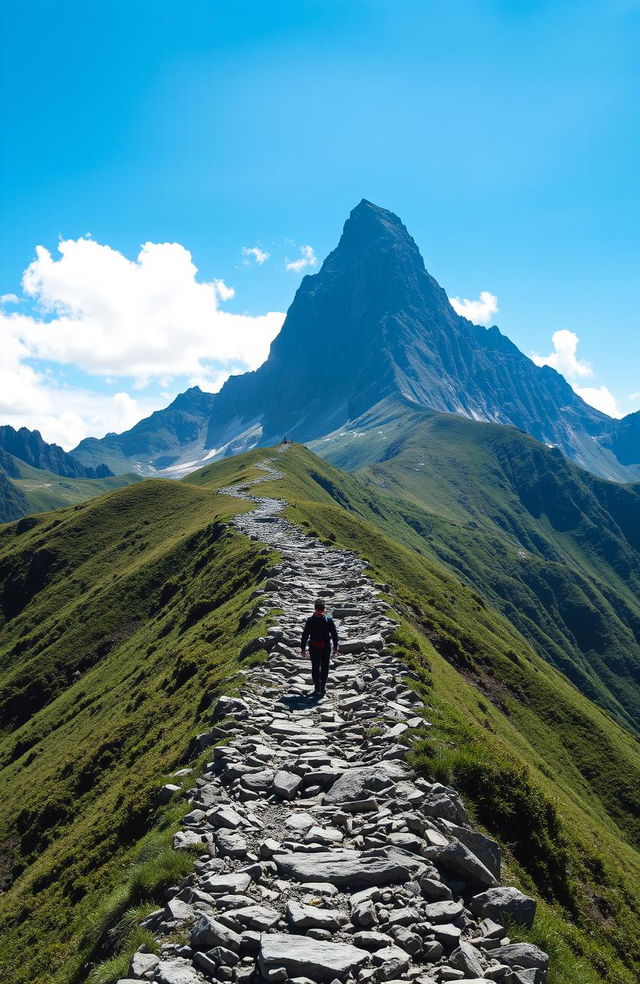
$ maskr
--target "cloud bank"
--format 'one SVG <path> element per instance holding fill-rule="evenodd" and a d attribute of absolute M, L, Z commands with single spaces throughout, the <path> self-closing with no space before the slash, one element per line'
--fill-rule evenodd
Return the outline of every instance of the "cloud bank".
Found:
<path fill-rule="evenodd" d="M 466 318 L 475 324 L 486 325 L 490 324 L 494 316 L 499 310 L 497 296 L 487 291 L 481 291 L 479 299 L 475 300 L 457 297 L 449 298 L 451 305 L 458 314 Z"/>
<path fill-rule="evenodd" d="M 537 366 L 549 365 L 564 376 L 571 385 L 573 389 L 585 402 L 611 417 L 619 418 L 623 415 L 617 399 L 605 385 L 582 387 L 577 384 L 576 379 L 593 377 L 594 371 L 590 363 L 578 357 L 577 350 L 580 339 L 575 333 L 562 328 L 552 335 L 553 351 L 546 356 L 532 353 L 531 357 Z"/>
<path fill-rule="evenodd" d="M 553 351 L 545 357 L 534 353 L 531 357 L 537 366 L 548 365 L 567 377 L 571 378 L 580 377 L 593 377 L 593 370 L 589 363 L 577 357 L 577 349 L 580 339 L 575 333 L 565 329 L 561 329 L 555 332 L 552 337 Z"/>
<path fill-rule="evenodd" d="M 582 388 L 572 384 L 574 391 L 587 403 L 604 413 L 615 418 L 621 418 L 623 413 L 616 398 L 604 384 L 599 387 L 584 387 Z"/>
<path fill-rule="evenodd" d="M 220 306 L 233 298 L 236 292 L 221 279 L 200 282 L 190 252 L 178 243 L 145 243 L 134 260 L 89 238 L 60 241 L 57 257 L 40 245 L 36 250 L 36 258 L 24 272 L 22 283 L 24 295 L 18 311 L 6 309 L 20 299 L 5 294 L 0 312 L 0 413 L 22 422 L 50 420 L 45 436 L 66 446 L 89 434 L 127 427 L 145 414 L 152 403 L 166 404 L 166 398 L 135 400 L 123 390 L 132 383 L 140 391 L 154 382 L 168 389 L 176 378 L 215 392 L 231 373 L 257 368 L 268 356 L 269 345 L 282 326 L 284 312 L 270 312 L 257 316 L 227 312 Z M 108 396 L 82 389 L 61 388 L 55 379 L 55 369 L 69 369 L 108 380 L 123 380 L 122 392 Z M 104 411 L 104 421 L 95 419 Z"/>

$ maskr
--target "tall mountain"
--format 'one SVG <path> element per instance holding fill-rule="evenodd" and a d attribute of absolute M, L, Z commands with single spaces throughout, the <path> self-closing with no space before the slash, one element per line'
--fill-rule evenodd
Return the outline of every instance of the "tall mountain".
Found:
<path fill-rule="evenodd" d="M 0 450 L 36 468 L 45 470 L 61 476 L 75 478 L 106 478 L 114 474 L 104 463 L 99 463 L 94 467 L 88 467 L 72 455 L 66 452 L 58 445 L 45 442 L 37 429 L 32 431 L 24 426 L 17 430 L 9 425 L 2 425 L 0 429 Z"/>
<path fill-rule="evenodd" d="M 427 271 L 417 246 L 398 216 L 363 199 L 349 216 L 339 243 L 315 275 L 304 277 L 266 362 L 258 370 L 230 378 L 213 398 L 193 389 L 178 399 L 188 403 L 180 411 L 209 415 L 205 433 L 194 430 L 182 444 L 175 426 L 176 403 L 121 436 L 111 435 L 99 442 L 83 442 L 74 453 L 88 464 L 108 452 L 115 467 L 119 455 L 143 471 L 171 468 L 188 470 L 195 462 L 278 441 L 285 435 L 304 442 L 325 435 L 362 416 L 381 400 L 393 398 L 415 405 L 497 423 L 514 425 L 542 442 L 559 447 L 564 454 L 603 477 L 625 480 L 640 476 L 640 419 L 617 423 L 585 403 L 553 368 L 537 366 L 494 326 L 487 330 L 456 314 L 444 291 Z"/>

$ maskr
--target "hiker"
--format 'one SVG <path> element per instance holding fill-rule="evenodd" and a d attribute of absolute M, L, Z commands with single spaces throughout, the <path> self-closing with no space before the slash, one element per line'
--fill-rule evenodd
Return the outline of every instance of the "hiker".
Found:
<path fill-rule="evenodd" d="M 314 687 L 313 697 L 321 698 L 325 696 L 331 652 L 331 642 L 333 642 L 333 655 L 338 653 L 338 635 L 336 627 L 331 617 L 325 614 L 325 602 L 321 599 L 316 599 L 314 607 L 314 614 L 307 619 L 304 626 L 301 642 L 301 656 L 305 654 L 306 646 L 308 641 Z"/>

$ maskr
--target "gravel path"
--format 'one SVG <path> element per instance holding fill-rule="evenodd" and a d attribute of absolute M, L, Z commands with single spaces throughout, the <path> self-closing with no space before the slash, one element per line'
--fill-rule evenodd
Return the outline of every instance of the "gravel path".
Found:
<path fill-rule="evenodd" d="M 282 559 L 257 599 L 256 617 L 273 610 L 268 661 L 245 672 L 243 697 L 220 697 L 214 711 L 214 725 L 206 740 L 230 739 L 213 749 L 212 760 L 190 793 L 190 809 L 173 841 L 175 849 L 202 844 L 194 876 L 168 891 L 167 905 L 143 921 L 160 943 L 160 956 L 140 951 L 132 959 L 129 979 L 147 979 L 162 984 L 202 984 L 207 980 L 235 984 L 393 981 L 539 984 L 546 980 L 548 956 L 532 944 L 511 944 L 503 924 L 506 919 L 531 925 L 536 903 L 513 888 L 501 887 L 499 846 L 470 826 L 462 800 L 453 789 L 415 777 L 405 760 L 408 746 L 402 740 L 414 727 L 428 727 L 420 697 L 407 685 L 412 674 L 386 646 L 397 625 L 377 586 L 363 575 L 364 563 L 353 553 L 323 545 L 280 517 L 286 503 L 274 498 L 253 496 L 247 484 L 222 491 L 256 503 L 255 509 L 232 520 L 239 531 L 278 550 Z M 309 697 L 312 687 L 308 660 L 299 657 L 300 630 L 316 596 L 324 597 L 341 635 L 340 653 L 332 662 L 326 698 Z M 280 478 L 275 456 L 259 465 L 272 479 Z"/>

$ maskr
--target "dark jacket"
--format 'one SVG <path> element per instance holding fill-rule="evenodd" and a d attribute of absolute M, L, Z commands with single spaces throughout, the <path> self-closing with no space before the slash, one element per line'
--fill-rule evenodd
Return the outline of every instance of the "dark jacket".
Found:
<path fill-rule="evenodd" d="M 331 617 L 325 615 L 319 616 L 315 614 L 307 619 L 304 626 L 301 642 L 301 650 L 304 650 L 308 641 L 310 642 L 312 649 L 324 647 L 328 648 L 332 640 L 334 648 L 338 648 L 338 635 L 336 627 Z"/>

